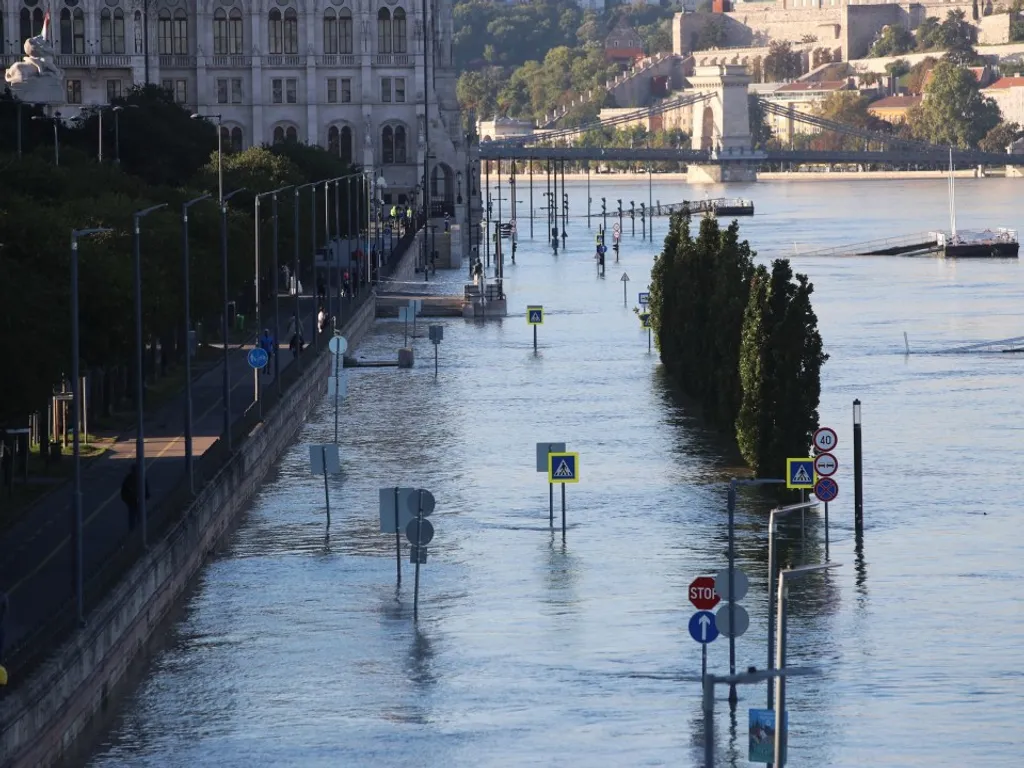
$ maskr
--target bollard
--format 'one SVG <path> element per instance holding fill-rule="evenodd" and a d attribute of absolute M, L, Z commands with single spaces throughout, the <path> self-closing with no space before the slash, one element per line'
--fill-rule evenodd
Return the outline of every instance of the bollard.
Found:
<path fill-rule="evenodd" d="M 854 460 L 854 493 L 855 515 L 855 533 L 860 534 L 863 530 L 863 497 L 862 474 L 862 444 L 861 421 L 861 402 L 858 398 L 853 403 L 853 438 Z"/>

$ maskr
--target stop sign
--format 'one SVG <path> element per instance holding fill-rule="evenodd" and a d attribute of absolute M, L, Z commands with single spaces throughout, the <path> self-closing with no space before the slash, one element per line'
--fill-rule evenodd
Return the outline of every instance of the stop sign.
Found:
<path fill-rule="evenodd" d="M 720 601 L 720 597 L 715 591 L 715 581 L 713 577 L 698 577 L 692 581 L 689 587 L 689 598 L 691 603 L 699 610 L 709 610 L 716 606 Z"/>

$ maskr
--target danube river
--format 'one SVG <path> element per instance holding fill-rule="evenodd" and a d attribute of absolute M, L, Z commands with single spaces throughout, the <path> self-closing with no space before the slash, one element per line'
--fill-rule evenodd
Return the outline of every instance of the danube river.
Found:
<path fill-rule="evenodd" d="M 620 263 L 609 257 L 606 278 L 596 277 L 584 184 L 571 184 L 568 250 L 554 258 L 542 238 L 529 242 L 525 184 L 520 185 L 518 265 L 505 268 L 510 316 L 483 324 L 447 318 L 436 379 L 428 340 L 416 338 L 417 368 L 349 370 L 349 393 L 340 413 L 342 475 L 331 480 L 332 527 L 325 543 L 324 484 L 309 474 L 307 444 L 333 439 L 333 408 L 324 402 L 195 584 L 153 655 L 91 749 L 91 766 L 697 766 L 701 764 L 700 646 L 687 633 L 689 581 L 725 566 L 727 479 L 742 472 L 730 444 L 708 430 L 666 380 L 633 311 L 667 222 L 658 220 L 654 244 L 632 238 L 627 214 Z M 1024 645 L 1024 550 L 1018 538 L 1024 359 L 1012 354 L 944 354 L 960 345 L 1024 335 L 1024 273 L 1017 261 L 956 263 L 933 259 L 799 257 L 812 247 L 927 230 L 947 224 L 946 182 L 764 183 L 709 191 L 753 199 L 758 214 L 741 225 L 762 260 L 786 255 L 815 282 L 814 300 L 830 361 L 824 366 L 821 422 L 837 429 L 840 497 L 831 507 L 831 559 L 842 567 L 792 586 L 788 662 L 820 667 L 821 676 L 796 678 L 788 685 L 791 766 L 1006 766 L 1020 763 L 1021 649 Z M 403 587 L 395 591 L 394 537 L 378 534 L 378 487 L 423 486 L 437 497 L 436 534 L 422 577 L 419 627 L 412 624 L 412 571 L 405 554 Z M 750 630 L 736 642 L 738 666 L 766 664 L 766 497 L 740 494 L 737 561 L 750 577 Z M 548 530 L 548 485 L 534 467 L 536 441 L 566 441 L 580 456 L 582 482 L 567 489 L 568 540 Z M 1020 226 L 1019 181 L 958 182 L 959 227 Z M 765 687 L 743 688 L 734 718 L 720 689 L 716 721 L 719 766 L 747 766 L 747 709 L 765 705 Z M 859 552 L 852 532 L 851 401 L 863 400 L 866 532 Z M 783 529 L 784 563 L 824 561 L 824 519 L 813 512 L 801 546 L 799 525 Z M 356 354 L 367 359 L 393 358 L 404 331 L 396 321 L 382 321 Z M 647 182 L 593 184 L 591 197 L 598 198 L 647 200 Z M 655 179 L 651 196 L 666 203 L 705 193 Z M 537 355 L 523 314 L 527 303 L 545 306 Z M 728 671 L 727 640 L 709 646 L 710 671 Z M 450 292 L 461 291 L 462 273 L 438 277 Z M 623 306 L 622 274 L 628 273 L 628 307 Z"/>

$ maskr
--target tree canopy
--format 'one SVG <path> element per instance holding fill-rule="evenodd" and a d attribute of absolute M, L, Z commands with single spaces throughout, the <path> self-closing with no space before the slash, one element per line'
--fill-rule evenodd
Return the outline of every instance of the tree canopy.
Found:
<path fill-rule="evenodd" d="M 937 63 L 932 71 L 932 77 L 925 89 L 926 98 L 910 115 L 910 128 L 916 137 L 933 143 L 968 148 L 976 147 L 981 139 L 1000 123 L 1000 111 L 993 99 L 983 96 L 977 79 L 972 72 L 943 59 Z"/>

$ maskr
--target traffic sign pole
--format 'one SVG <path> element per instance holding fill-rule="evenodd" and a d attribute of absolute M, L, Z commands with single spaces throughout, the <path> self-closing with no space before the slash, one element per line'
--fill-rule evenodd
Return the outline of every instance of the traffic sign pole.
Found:
<path fill-rule="evenodd" d="M 562 524 L 562 538 L 564 543 L 566 536 L 566 487 L 565 483 L 561 483 L 561 502 Z"/>
<path fill-rule="evenodd" d="M 328 472 L 326 471 L 327 463 L 326 445 L 321 445 L 322 457 L 325 469 L 324 473 L 325 495 L 328 537 L 331 520 L 330 515 L 329 495 Z"/>
<path fill-rule="evenodd" d="M 401 528 L 399 522 L 399 487 L 394 487 L 394 510 L 395 520 L 396 542 L 397 587 L 401 587 L 402 574 L 401 561 Z"/>
<path fill-rule="evenodd" d="M 533 344 L 534 352 L 537 353 L 537 325 L 533 325 Z"/>
<path fill-rule="evenodd" d="M 417 523 L 416 548 L 419 549 L 423 540 L 422 535 L 423 509 L 423 489 L 417 490 Z M 420 577 L 420 563 L 421 559 L 418 555 L 415 565 L 414 588 L 414 622 L 418 621 L 418 596 Z"/>

